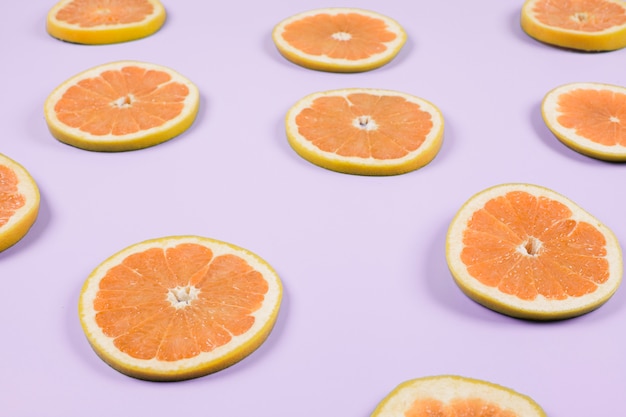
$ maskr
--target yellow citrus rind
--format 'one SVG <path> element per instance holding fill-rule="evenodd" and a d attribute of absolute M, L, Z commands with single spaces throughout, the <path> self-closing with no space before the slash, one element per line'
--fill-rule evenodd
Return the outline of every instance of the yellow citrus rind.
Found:
<path fill-rule="evenodd" d="M 444 407 L 452 401 L 465 400 L 479 400 L 494 407 L 517 416 L 532 417 L 547 417 L 546 413 L 539 404 L 530 397 L 514 390 L 497 384 L 477 379 L 454 375 L 439 375 L 417 378 L 403 382 L 394 389 L 380 402 L 372 413 L 370 417 L 389 417 L 406 416 L 415 404 L 421 401 L 436 401 L 441 403 Z"/>
<path fill-rule="evenodd" d="M 493 186 L 476 194 L 464 203 L 449 225 L 446 238 L 446 260 L 453 278 L 463 293 L 476 302 L 494 311 L 516 318 L 543 321 L 567 319 L 585 314 L 598 308 L 608 301 L 617 290 L 622 280 L 623 268 L 622 252 L 620 244 L 614 233 L 606 226 L 571 200 L 556 192 L 545 187 L 531 184 L 510 183 Z M 573 221 L 588 223 L 601 233 L 606 241 L 605 248 L 609 271 L 608 279 L 598 285 L 594 292 L 578 297 L 571 296 L 564 299 L 549 299 L 539 294 L 534 300 L 525 300 L 514 295 L 505 293 L 494 287 L 483 284 L 472 276 L 467 267 L 461 259 L 461 253 L 464 247 L 463 237 L 468 222 L 476 211 L 484 207 L 487 202 L 512 191 L 522 191 L 537 197 L 544 197 L 562 204 L 571 210 Z"/>
<path fill-rule="evenodd" d="M 307 95 L 294 104 L 288 111 L 285 120 L 287 141 L 297 154 L 306 160 L 318 166 L 341 173 L 371 176 L 399 175 L 416 170 L 430 163 L 438 153 L 443 143 L 444 119 L 442 114 L 438 107 L 426 100 L 409 94 L 391 90 L 360 88 L 349 88 L 319 92 Z M 299 131 L 296 118 L 301 111 L 311 106 L 314 100 L 320 97 L 344 97 L 355 93 L 359 93 L 384 96 L 396 96 L 401 97 L 410 102 L 419 105 L 420 109 L 430 114 L 433 126 L 422 144 L 415 150 L 408 153 L 403 158 L 389 159 L 381 159 L 344 156 L 322 150 L 305 138 Z"/>
<path fill-rule="evenodd" d="M 0 226 L 0 252 L 5 250 L 14 245 L 24 237 L 34 224 L 38 216 L 40 205 L 40 191 L 35 181 L 28 171 L 20 164 L 14 160 L 4 155 L 0 154 L 0 166 L 6 166 L 15 173 L 18 181 L 17 187 L 18 193 L 25 197 L 25 204 L 20 208 L 15 211 L 4 225 Z M 0 193 L 0 198 L 4 197 Z"/>
<path fill-rule="evenodd" d="M 565 93 L 577 90 L 584 90 L 607 91 L 626 97 L 626 88 L 619 86 L 601 83 L 589 82 L 577 82 L 562 85 L 553 89 L 546 94 L 542 100 L 541 109 L 542 116 L 545 123 L 548 128 L 563 144 L 580 153 L 587 156 L 602 160 L 619 162 L 626 161 L 626 144 L 619 144 L 607 145 L 599 143 L 579 134 L 575 128 L 567 128 L 561 124 L 558 120 L 562 113 L 559 110 L 558 99 Z M 610 118 L 615 116 L 606 114 L 608 123 Z M 626 125 L 626 120 L 620 121 L 618 122 Z M 593 111 L 592 106 L 589 106 L 589 111 Z"/>
<path fill-rule="evenodd" d="M 139 39 L 147 37 L 155 33 L 164 25 L 166 18 L 166 11 L 162 4 L 159 0 L 146 0 L 153 8 L 152 13 L 148 15 L 141 21 L 129 23 L 114 23 L 85 27 L 78 24 L 58 19 L 57 14 L 76 0 L 61 0 L 50 9 L 47 16 L 46 25 L 47 32 L 55 38 L 71 43 L 95 45 L 110 44 L 125 42 Z M 106 13 L 105 9 L 99 13 Z M 94 14 L 99 12 L 95 11 Z"/>
<path fill-rule="evenodd" d="M 251 354 L 263 344 L 272 330 L 277 319 L 282 298 L 282 283 L 276 271 L 264 260 L 257 255 L 245 249 L 232 244 L 209 238 L 198 236 L 187 235 L 183 236 L 171 236 L 147 240 L 130 246 L 113 255 L 100 264 L 87 278 L 80 292 L 78 308 L 80 322 L 89 343 L 97 355 L 112 368 L 128 376 L 149 381 L 178 381 L 201 377 L 224 369 L 242 360 Z M 252 314 L 255 320 L 253 326 L 242 335 L 232 337 L 231 341 L 209 352 L 202 352 L 195 357 L 173 361 L 166 361 L 137 359 L 118 349 L 113 343 L 113 339 L 103 333 L 102 329 L 96 324 L 93 302 L 98 291 L 100 282 L 109 269 L 119 264 L 127 256 L 152 248 L 166 248 L 175 246 L 182 243 L 190 243 L 202 245 L 211 249 L 216 257 L 225 254 L 231 254 L 243 259 L 255 270 L 262 274 L 269 288 L 265 295 L 262 307 Z"/>
<path fill-rule="evenodd" d="M 541 42 L 552 45 L 564 48 L 591 52 L 598 51 L 610 51 L 620 49 L 626 47 L 626 23 L 603 30 L 594 32 L 579 30 L 568 29 L 556 26 L 549 25 L 538 20 L 533 10 L 537 3 L 544 0 L 526 0 L 522 7 L 520 22 L 522 29 L 531 37 Z M 607 3 L 612 3 L 621 7 L 625 16 L 626 14 L 626 4 L 620 0 L 606 0 Z M 581 10 L 575 13 L 581 15 L 587 13 L 591 15 L 591 11 L 587 10 Z"/>
<path fill-rule="evenodd" d="M 53 90 L 46 100 L 44 106 L 44 115 L 51 135 L 61 142 L 82 149 L 92 151 L 111 152 L 128 151 L 146 148 L 162 143 L 180 135 L 188 129 L 194 123 L 199 109 L 200 97 L 199 91 L 196 85 L 178 72 L 166 67 L 150 63 L 135 61 L 118 61 L 100 65 L 82 72 L 68 79 Z M 117 71 L 128 66 L 135 66 L 144 69 L 165 72 L 172 77 L 169 82 L 183 84 L 188 88 L 188 94 L 185 98 L 183 108 L 180 114 L 174 118 L 166 121 L 161 125 L 129 134 L 121 135 L 108 134 L 104 135 L 95 135 L 75 127 L 70 126 L 62 122 L 57 116 L 55 109 L 56 104 L 68 90 L 81 80 L 96 77 L 106 71 Z"/>
<path fill-rule="evenodd" d="M 331 7 L 306 11 L 287 18 L 277 24 L 272 30 L 272 38 L 280 54 L 293 63 L 308 69 L 331 72 L 360 72 L 369 71 L 380 67 L 388 63 L 395 58 L 406 42 L 407 35 L 404 29 L 396 20 L 373 11 L 355 8 Z M 384 43 L 385 49 L 366 58 L 353 60 L 333 58 L 323 54 L 319 55 L 308 53 L 291 45 L 284 37 L 285 28 L 292 23 L 313 16 L 324 14 L 332 16 L 342 14 L 356 14 L 369 17 L 384 22 L 388 30 L 396 35 L 395 39 Z"/>

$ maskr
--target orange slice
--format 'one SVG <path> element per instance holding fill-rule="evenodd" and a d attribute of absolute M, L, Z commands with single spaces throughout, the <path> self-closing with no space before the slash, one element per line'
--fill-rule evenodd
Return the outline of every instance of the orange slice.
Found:
<path fill-rule="evenodd" d="M 399 53 L 407 38 L 405 31 L 395 20 L 374 12 L 355 8 L 325 8 L 300 13 L 286 19 L 275 26 L 272 36 L 278 51 L 287 59 L 296 64 L 310 69 L 334 72 L 358 72 L 372 70 L 389 62 Z"/>
<path fill-rule="evenodd" d="M 521 11 L 521 27 L 530 36 L 544 43 L 566 48 L 587 51 L 607 51 L 619 49 L 626 46 L 626 2 L 619 0 L 526 0 Z"/>
<path fill-rule="evenodd" d="M 153 64 L 131 61 L 121 61 L 101 65 L 83 72 L 65 81 L 50 94 L 45 103 L 44 110 L 46 121 L 53 136 L 62 142 L 76 147 L 94 151 L 125 151 L 143 148 L 161 143 L 181 134 L 193 124 L 199 108 L 199 91 L 192 82 L 171 69 Z"/>
<path fill-rule="evenodd" d="M 616 161 L 626 161 L 626 88 L 619 86 L 597 83 L 571 83 L 558 87 L 547 93 L 542 102 L 542 115 L 547 126 L 562 143 L 581 153 L 598 159 Z"/>
<path fill-rule="evenodd" d="M 422 417 L 447 416 L 468 417 L 472 416 L 481 417 L 546 417 L 545 411 L 529 396 L 519 393 L 509 388 L 488 382 L 465 377 L 450 375 L 441 375 L 414 379 L 404 382 L 398 386 L 386 397 L 379 404 L 370 417 Z"/>
<path fill-rule="evenodd" d="M 89 342 L 97 354 L 114 369 L 135 378 L 158 381 L 191 379 L 221 370 L 243 359 L 259 347 L 267 338 L 277 318 L 282 295 L 282 286 L 278 276 L 269 264 L 256 255 L 242 248 L 224 242 L 197 236 L 174 236 L 150 240 L 130 246 L 107 259 L 89 275 L 80 293 L 79 306 L 80 321 Z"/>
<path fill-rule="evenodd" d="M 288 141 L 294 150 L 305 159 L 324 168 L 345 173 L 365 175 L 395 175 L 415 170 L 429 163 L 437 154 L 442 144 L 444 123 L 442 114 L 436 106 L 426 100 L 407 94 L 395 91 L 374 89 L 343 89 L 315 93 L 302 98 L 288 112 L 286 118 L 286 129 Z"/>
<path fill-rule="evenodd" d="M 456 282 L 463 292 L 478 303 L 501 313 L 516 317 L 539 320 L 563 319 L 583 314 L 595 309 L 607 301 L 617 289 L 622 279 L 622 252 L 618 241 L 612 231 L 569 199 L 544 187 L 527 184 L 501 184 L 487 189 L 475 195 L 464 204 L 451 223 L 447 234 L 446 249 L 447 262 Z"/>
<path fill-rule="evenodd" d="M 40 203 L 40 195 L 38 187 L 34 180 L 25 168 L 15 161 L 4 155 L 0 154 L 0 252 L 12 246 L 24 237 L 33 225 L 38 215 Z"/>
<path fill-rule="evenodd" d="M 166 18 L 166 12 L 159 0 L 61 0 L 50 9 L 47 18 L 47 30 L 50 35 L 64 41 L 82 44 L 107 44 L 123 42 L 144 38 L 158 31 L 164 23 Z"/>

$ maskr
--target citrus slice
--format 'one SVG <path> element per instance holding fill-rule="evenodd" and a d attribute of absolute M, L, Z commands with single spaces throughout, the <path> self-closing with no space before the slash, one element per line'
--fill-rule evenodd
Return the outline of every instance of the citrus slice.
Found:
<path fill-rule="evenodd" d="M 547 93 L 542 102 L 542 116 L 547 126 L 561 142 L 578 152 L 598 159 L 616 161 L 626 161 L 626 88 L 613 85 L 598 83 L 570 83 L 556 88 Z"/>
<path fill-rule="evenodd" d="M 437 154 L 442 144 L 444 123 L 442 114 L 436 106 L 426 100 L 407 94 L 395 91 L 374 89 L 343 89 L 315 93 L 302 98 L 288 112 L 286 118 L 286 131 L 288 140 L 293 149 L 305 159 L 324 168 L 345 173 L 365 175 L 395 175 L 415 170 L 429 163 Z"/>
<path fill-rule="evenodd" d="M 618 288 L 622 278 L 622 252 L 618 241 L 612 231 L 569 199 L 544 187 L 528 184 L 503 184 L 486 189 L 473 196 L 461 208 L 451 223 L 447 234 L 446 255 L 450 271 L 461 290 L 473 300 L 498 312 L 516 317 L 539 320 L 563 319 L 583 314 L 597 308 L 608 300 Z"/>
<path fill-rule="evenodd" d="M 432 417 L 436 416 L 479 417 L 546 417 L 545 411 L 530 397 L 503 386 L 476 379 L 452 375 L 442 375 L 418 378 L 404 382 L 398 386 L 382 400 L 371 415 L 371 417 Z"/>
<path fill-rule="evenodd" d="M 40 195 L 38 187 L 33 178 L 23 166 L 5 155 L 0 154 L 0 252 L 12 246 L 24 237 L 33 225 L 38 215 L 40 203 Z"/>
<path fill-rule="evenodd" d="M 587 51 L 607 51 L 619 49 L 626 46 L 626 2 L 619 0 L 526 0 L 521 11 L 521 27 L 530 36 L 541 42 L 565 48 Z"/>
<path fill-rule="evenodd" d="M 82 44 L 109 44 L 130 41 L 146 37 L 155 33 L 163 26 L 166 18 L 166 12 L 159 0 L 61 0 L 50 9 L 47 16 L 46 28 L 50 35 L 64 41 Z"/>
<path fill-rule="evenodd" d="M 162 143 L 184 132 L 193 124 L 199 108 L 199 91 L 192 82 L 171 69 L 153 64 L 133 61 L 121 61 L 101 65 L 83 72 L 69 79 L 56 88 L 47 98 L 44 108 L 45 118 L 52 135 L 62 142 L 83 149 L 95 151 L 122 151 L 139 149 Z"/>
<path fill-rule="evenodd" d="M 311 69 L 333 72 L 358 72 L 371 70 L 382 66 L 390 61 L 399 53 L 407 38 L 405 31 L 395 20 L 372 11 L 353 8 L 323 8 L 297 14 L 282 21 L 274 27 L 272 36 L 277 49 L 285 58 L 298 65 Z"/>
<path fill-rule="evenodd" d="M 243 359 L 259 347 L 267 338 L 277 318 L 282 295 L 282 287 L 279 277 L 269 264 L 248 250 L 223 242 L 199 236 L 172 236 L 145 241 L 126 248 L 103 262 L 87 278 L 80 293 L 79 306 L 80 321 L 89 342 L 97 354 L 114 369 L 135 378 L 158 381 L 175 381 L 203 376 L 223 369 Z"/>

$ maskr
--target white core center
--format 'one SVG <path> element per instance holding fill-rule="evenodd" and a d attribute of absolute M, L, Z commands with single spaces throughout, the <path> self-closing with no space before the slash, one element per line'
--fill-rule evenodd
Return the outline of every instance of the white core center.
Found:
<path fill-rule="evenodd" d="M 180 286 L 173 288 L 168 291 L 167 298 L 172 304 L 176 308 L 183 308 L 187 306 L 194 300 L 198 297 L 199 289 L 194 286 L 187 285 L 189 286 Z"/>
<path fill-rule="evenodd" d="M 134 101 L 134 97 L 133 96 L 129 94 L 129 95 L 121 97 L 111 103 L 112 106 L 118 108 L 126 108 L 131 106 Z"/>
<path fill-rule="evenodd" d="M 527 241 L 522 244 L 518 247 L 518 251 L 525 255 L 530 256 L 537 256 L 542 247 L 542 243 L 540 240 L 533 237 L 529 237 Z"/>
<path fill-rule="evenodd" d="M 353 126 L 363 130 L 369 131 L 377 129 L 377 125 L 373 118 L 370 118 L 372 117 L 365 115 L 361 115 L 363 116 L 356 117 L 353 121 Z"/>
<path fill-rule="evenodd" d="M 620 123 L 620 119 L 619 118 L 615 116 L 612 116 L 609 118 L 610 122 L 618 124 Z"/>
<path fill-rule="evenodd" d="M 576 12 L 578 13 L 574 13 L 571 17 L 571 19 L 578 23 L 584 23 L 588 21 L 589 21 L 589 17 L 588 13 L 584 12 Z"/>
<path fill-rule="evenodd" d="M 331 35 L 333 39 L 340 41 L 347 41 L 351 39 L 352 37 L 350 33 L 344 32 L 336 32 Z"/>

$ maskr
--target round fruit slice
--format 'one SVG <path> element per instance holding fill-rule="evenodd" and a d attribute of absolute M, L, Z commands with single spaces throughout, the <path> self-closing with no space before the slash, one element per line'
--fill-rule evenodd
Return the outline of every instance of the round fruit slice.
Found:
<path fill-rule="evenodd" d="M 501 313 L 516 317 L 539 320 L 551 320 L 569 318 L 594 310 L 607 301 L 617 289 L 622 279 L 622 252 L 617 239 L 611 230 L 570 200 L 547 188 L 528 184 L 503 184 L 486 189 L 470 198 L 461 208 L 451 223 L 447 234 L 446 255 L 449 268 L 457 284 L 468 297 L 485 306 Z"/>
<path fill-rule="evenodd" d="M 499 417 L 546 417 L 546 413 L 532 398 L 505 387 L 488 382 L 465 377 L 449 375 L 443 375 L 419 378 L 407 381 L 399 385 L 385 398 L 379 404 L 370 417 L 396 417 L 400 416 L 411 417 L 454 416 Z"/>
<path fill-rule="evenodd" d="M 109 44 L 130 41 L 146 37 L 158 31 L 164 23 L 166 18 L 166 12 L 159 0 L 61 0 L 50 9 L 47 18 L 47 30 L 50 35 L 64 41 L 83 44 Z"/>
<path fill-rule="evenodd" d="M 530 36 L 544 43 L 566 48 L 587 51 L 607 51 L 619 49 L 626 46 L 626 2 L 619 0 L 526 0 L 521 11 L 521 27 Z"/>
<path fill-rule="evenodd" d="M 33 225 L 38 215 L 40 203 L 40 193 L 37 185 L 32 177 L 22 165 L 4 155 L 0 154 L 0 252 L 12 246 L 24 237 Z"/>
<path fill-rule="evenodd" d="M 581 153 L 598 159 L 616 161 L 626 161 L 626 88 L 612 85 L 597 83 L 571 83 L 555 88 L 544 97 L 542 104 L 542 115 L 547 126 L 562 143 Z"/>
<path fill-rule="evenodd" d="M 286 118 L 286 131 L 288 140 L 293 149 L 305 159 L 324 168 L 345 173 L 365 175 L 395 175 L 415 170 L 429 163 L 437 154 L 442 144 L 444 124 L 443 117 L 438 108 L 426 100 L 407 94 L 395 91 L 371 89 L 342 89 L 311 94 L 298 101 L 288 112 Z"/>
<path fill-rule="evenodd" d="M 81 291 L 79 302 L 79 313 L 81 324 L 89 342 L 97 354 L 114 369 L 135 378 L 158 381 L 173 381 L 199 377 L 225 368 L 243 359 L 259 347 L 267 338 L 277 318 L 282 295 L 282 285 L 275 271 L 263 260 L 253 253 L 230 244 L 199 236 L 173 236 L 150 240 L 130 246 L 107 259 L 90 274 Z"/>
<path fill-rule="evenodd" d="M 171 69 L 153 64 L 133 61 L 121 61 L 101 65 L 81 73 L 64 82 L 52 92 L 45 102 L 44 111 L 46 120 L 52 135 L 62 142 L 80 148 L 93 151 L 125 151 L 149 147 L 166 141 L 184 132 L 193 124 L 199 108 L 199 93 L 197 87 L 187 79 Z"/>
<path fill-rule="evenodd" d="M 406 41 L 407 36 L 402 27 L 393 19 L 371 11 L 352 8 L 325 8 L 300 13 L 284 20 L 274 27 L 272 36 L 278 51 L 286 58 L 296 64 L 310 69 L 334 72 L 359 72 L 375 69 L 391 61 L 398 53 Z"/>

